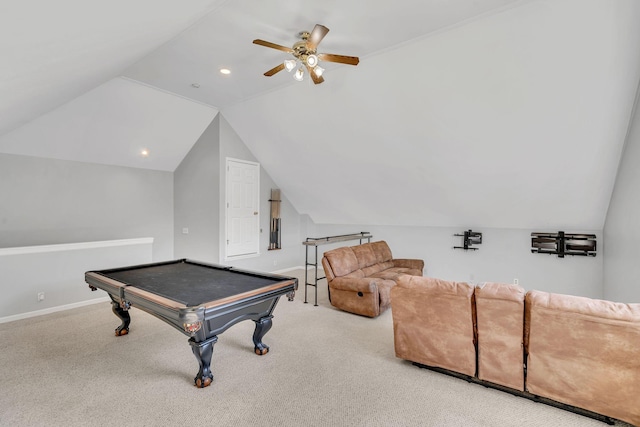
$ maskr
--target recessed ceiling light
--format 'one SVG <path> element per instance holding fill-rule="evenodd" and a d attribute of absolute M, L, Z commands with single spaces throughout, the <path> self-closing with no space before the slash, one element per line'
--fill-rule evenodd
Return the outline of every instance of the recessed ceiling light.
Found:
<path fill-rule="evenodd" d="M 142 149 L 140 153 L 142 157 L 148 157 L 149 155 L 149 151 L 146 149 Z"/>
<path fill-rule="evenodd" d="M 225 68 L 221 68 L 220 71 L 220 73 L 226 75 L 228 75 L 232 72 L 229 69 Z"/>

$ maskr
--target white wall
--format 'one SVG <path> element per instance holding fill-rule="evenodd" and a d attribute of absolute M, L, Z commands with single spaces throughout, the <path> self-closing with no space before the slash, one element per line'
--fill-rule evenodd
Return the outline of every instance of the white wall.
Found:
<path fill-rule="evenodd" d="M 598 298 L 603 298 L 603 263 L 602 248 L 598 249 L 597 257 L 568 256 L 561 258 L 551 255 L 530 253 L 531 231 L 560 231 L 558 230 L 537 230 L 482 228 L 472 229 L 483 233 L 483 243 L 479 245 L 477 251 L 454 250 L 452 246 L 462 246 L 462 238 L 453 235 L 464 233 L 464 229 L 437 227 L 365 226 L 343 226 L 310 224 L 306 230 L 310 235 L 303 237 L 319 237 L 368 231 L 374 235 L 372 241 L 385 240 L 389 245 L 395 258 L 419 258 L 425 261 L 424 275 L 449 280 L 479 283 L 486 281 L 512 283 L 515 278 L 519 279 L 519 284 L 527 290 L 536 290 Z M 355 241 L 318 247 L 320 252 L 340 246 L 351 246 L 359 243 Z M 596 234 L 599 244 L 602 240 L 602 232 L 595 230 L 562 230 L 566 232 L 586 232 Z"/>
<path fill-rule="evenodd" d="M 638 165 L 640 161 L 640 109 L 638 105 L 640 94 L 640 90 L 636 99 L 635 113 L 632 117 L 626 142 L 608 212 L 604 229 L 605 257 L 604 269 L 605 297 L 611 300 L 630 303 L 640 303 L 640 249 L 638 245 L 640 241 L 640 169 Z"/>

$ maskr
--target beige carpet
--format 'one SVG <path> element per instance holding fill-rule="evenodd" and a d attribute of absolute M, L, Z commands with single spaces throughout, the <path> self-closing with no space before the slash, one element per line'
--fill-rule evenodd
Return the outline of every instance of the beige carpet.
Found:
<path fill-rule="evenodd" d="M 605 426 L 601 422 L 444 375 L 418 368 L 394 356 L 391 312 L 387 312 L 373 320 L 335 310 L 328 302 L 325 281 L 321 282 L 318 307 L 304 303 L 304 289 L 302 281 L 294 303 L 282 298 L 276 307 L 273 326 L 263 340 L 272 350 L 265 356 L 254 355 L 252 342 L 253 322 L 241 322 L 220 335 L 212 359 L 213 385 L 204 389 L 195 388 L 192 381 L 199 367 L 185 336 L 163 322 L 139 310 L 133 309 L 130 335 L 115 338 L 113 330 L 120 322 L 111 311 L 109 302 L 78 309 L 0 325 L 0 426 L 151 426 L 206 425 L 231 426 L 523 426 Z M 301 270 L 290 274 L 305 275 Z M 313 302 L 313 288 L 308 289 Z"/>

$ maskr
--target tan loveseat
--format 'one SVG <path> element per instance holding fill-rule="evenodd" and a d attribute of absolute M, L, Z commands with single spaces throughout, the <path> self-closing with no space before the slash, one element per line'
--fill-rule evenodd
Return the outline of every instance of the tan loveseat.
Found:
<path fill-rule="evenodd" d="M 478 383 L 606 421 L 610 417 L 640 426 L 640 304 L 625 304 L 587 298 L 534 291 L 526 292 L 520 286 L 492 283 L 476 286 L 424 277 L 401 277 L 391 293 L 396 356 L 428 368 L 461 377 L 469 381 Z"/>
<path fill-rule="evenodd" d="M 417 259 L 393 259 L 390 248 L 384 240 L 355 246 L 338 248 L 325 252 L 322 261 L 329 288 L 330 301 L 333 306 L 345 311 L 369 317 L 376 317 L 390 307 L 390 291 L 395 285 L 398 278 L 407 275 L 422 276 L 425 261 Z"/>

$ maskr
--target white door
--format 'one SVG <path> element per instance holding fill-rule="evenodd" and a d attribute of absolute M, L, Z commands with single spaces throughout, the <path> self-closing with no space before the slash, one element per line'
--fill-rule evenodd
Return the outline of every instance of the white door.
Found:
<path fill-rule="evenodd" d="M 254 255 L 259 253 L 259 188 L 260 164 L 227 158 L 227 164 L 226 185 L 227 189 L 226 194 L 227 199 L 226 208 L 226 229 L 226 258 Z"/>

